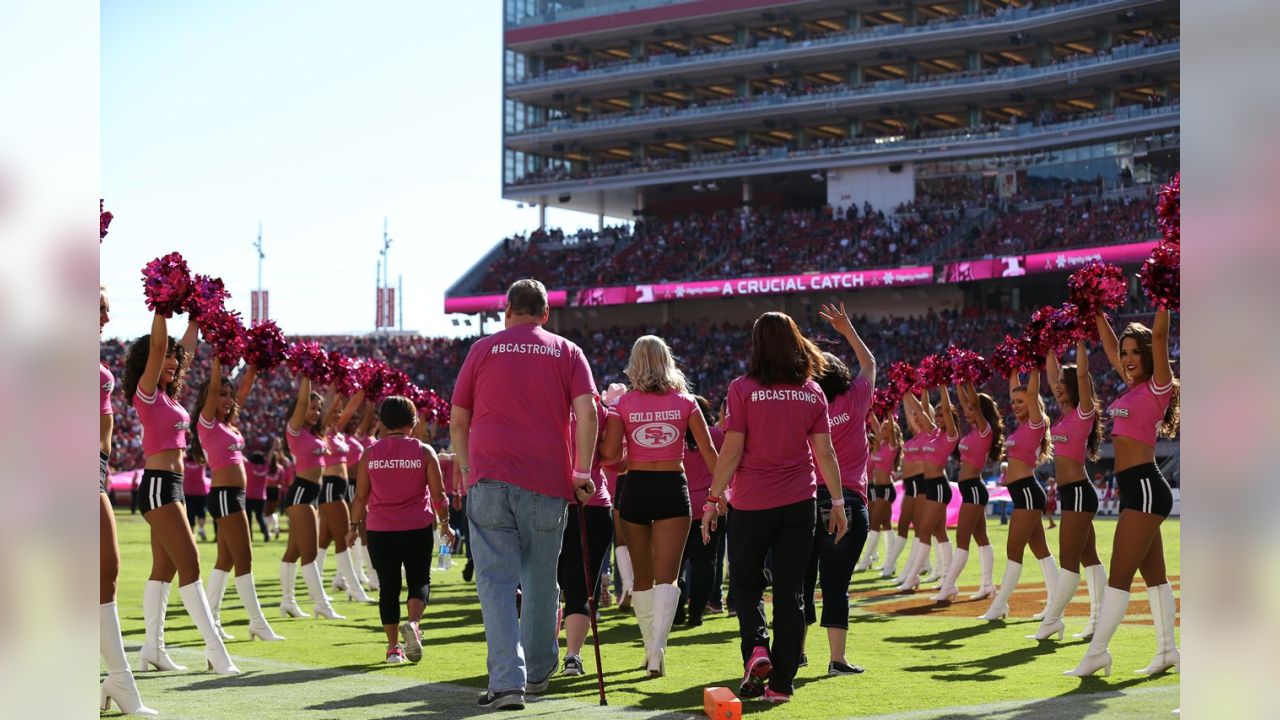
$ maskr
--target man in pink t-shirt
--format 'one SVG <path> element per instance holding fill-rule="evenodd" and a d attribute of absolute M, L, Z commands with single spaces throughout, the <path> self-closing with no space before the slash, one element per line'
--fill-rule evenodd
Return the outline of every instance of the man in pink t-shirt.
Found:
<path fill-rule="evenodd" d="M 519 280 L 508 289 L 504 331 L 475 341 L 461 367 L 452 398 L 451 435 L 456 465 L 468 490 L 467 512 L 476 581 L 488 648 L 489 691 L 478 700 L 483 708 L 523 708 L 525 693 L 542 693 L 558 665 L 557 568 L 569 500 L 586 501 L 595 491 L 590 472 L 596 447 L 595 385 L 585 356 L 575 344 L 542 328 L 550 316 L 545 286 L 535 280 Z M 571 409 L 581 419 L 571 437 L 569 420 Z M 520 612 L 516 608 L 517 587 L 523 596 Z"/>

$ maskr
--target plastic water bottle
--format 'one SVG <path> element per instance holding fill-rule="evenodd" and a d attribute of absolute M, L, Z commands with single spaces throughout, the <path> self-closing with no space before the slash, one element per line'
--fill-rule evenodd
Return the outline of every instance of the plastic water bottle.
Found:
<path fill-rule="evenodd" d="M 439 569 L 448 569 L 451 565 L 451 548 L 449 544 L 445 543 L 440 546 L 440 550 L 438 558 L 438 563 Z"/>

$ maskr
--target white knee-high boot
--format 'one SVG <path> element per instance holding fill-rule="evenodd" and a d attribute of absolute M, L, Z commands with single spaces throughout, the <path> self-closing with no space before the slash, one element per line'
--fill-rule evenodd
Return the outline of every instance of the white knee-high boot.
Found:
<path fill-rule="evenodd" d="M 353 554 L 349 551 L 344 551 L 336 554 L 335 558 L 337 562 L 337 574 L 343 576 L 344 582 L 348 599 L 355 602 L 374 602 L 375 600 L 367 595 L 357 578 L 354 567 Z"/>
<path fill-rule="evenodd" d="M 345 619 L 345 617 L 337 613 L 332 607 L 330 600 L 324 591 L 322 579 L 316 562 L 302 566 L 301 573 L 308 590 L 309 595 L 313 603 L 313 613 L 317 618 L 334 619 Z"/>
<path fill-rule="evenodd" d="M 351 552 L 355 571 L 358 582 L 363 586 L 368 586 L 370 581 L 365 569 L 367 562 L 367 554 L 364 550 L 364 545 L 359 536 L 357 536 L 354 545 L 348 550 Z"/>
<path fill-rule="evenodd" d="M 640 629 L 645 650 L 645 661 L 641 668 L 649 667 L 653 654 L 653 649 L 655 597 L 655 589 L 651 589 L 642 591 L 631 590 L 631 597 L 632 605 Z"/>
<path fill-rule="evenodd" d="M 679 602 L 680 590 L 676 584 L 655 584 L 653 592 L 652 642 L 653 648 L 648 657 L 648 670 L 652 676 L 661 676 L 665 674 L 665 647 Z"/>
<path fill-rule="evenodd" d="M 929 550 L 929 546 L 918 541 L 909 538 L 904 541 L 911 543 L 911 548 L 907 556 L 907 560 L 900 574 L 892 581 L 899 586 L 905 585 L 912 575 L 918 575 L 921 566 L 924 560 L 919 557 L 922 550 L 927 554 Z"/>
<path fill-rule="evenodd" d="M 863 555 L 854 568 L 855 572 L 861 572 L 870 568 L 876 560 L 878 555 L 878 543 L 880 535 L 880 531 L 872 530 L 868 534 L 864 548 Z"/>
<path fill-rule="evenodd" d="M 1043 620 L 1047 615 L 1049 608 L 1053 601 L 1052 595 L 1057 582 L 1058 566 L 1055 558 L 1051 555 L 1044 558 L 1038 559 L 1046 589 L 1046 599 L 1045 608 L 1032 616 L 1032 619 L 1039 620 Z"/>
<path fill-rule="evenodd" d="M 1175 631 L 1176 623 L 1176 607 L 1171 584 L 1167 583 L 1147 589 L 1157 637 L 1157 652 L 1150 664 L 1136 673 L 1143 675 L 1153 675 L 1161 673 L 1170 668 L 1180 669 L 1180 653 L 1177 647 Z"/>
<path fill-rule="evenodd" d="M 239 669 L 234 665 L 219 634 L 217 633 L 201 581 L 197 580 L 178 589 L 185 608 L 203 637 L 205 644 L 205 654 L 209 668 L 222 675 L 234 675 L 240 673 Z"/>
<path fill-rule="evenodd" d="M 146 671 L 149 666 L 161 671 L 185 671 L 188 667 L 176 664 L 167 654 L 164 643 L 164 627 L 170 583 L 152 580 L 148 580 L 144 588 L 144 613 L 145 635 L 144 643 L 140 651 L 138 671 Z"/>
<path fill-rule="evenodd" d="M 953 544 L 949 541 L 936 543 L 937 553 L 939 557 L 939 561 L 935 569 L 934 574 L 938 576 L 938 579 L 945 579 L 950 567 L 953 557 Z M 926 578 L 926 582 L 930 581 Z"/>
<path fill-rule="evenodd" d="M 1057 634 L 1060 640 L 1064 638 L 1065 628 L 1063 614 L 1074 595 L 1080 582 L 1080 575 L 1074 572 L 1060 569 L 1057 574 L 1057 581 L 1054 589 L 1050 594 L 1050 602 L 1040 626 L 1035 633 L 1027 638 L 1038 640 L 1046 640 Z"/>
<path fill-rule="evenodd" d="M 206 589 L 206 594 L 211 613 L 214 620 L 215 628 L 223 640 L 230 640 L 235 639 L 221 627 L 220 609 L 224 596 L 230 573 L 215 568 L 210 572 Z"/>
<path fill-rule="evenodd" d="M 1107 585 L 1107 578 L 1105 568 L 1100 564 L 1084 568 L 1084 578 L 1086 582 L 1090 603 L 1090 614 L 1089 619 L 1083 631 L 1074 635 L 1087 641 L 1092 639 L 1095 626 L 1098 619 L 1104 590 Z"/>
<path fill-rule="evenodd" d="M 629 550 L 626 546 L 618 546 L 616 550 L 617 567 L 621 582 L 622 591 L 617 603 L 622 604 L 630 596 L 634 599 L 634 572 Z"/>
<path fill-rule="evenodd" d="M 897 573 L 897 561 L 899 556 L 906 545 L 907 539 L 895 532 L 890 532 L 888 542 L 885 561 L 881 569 L 880 578 L 885 579 L 894 578 Z"/>
<path fill-rule="evenodd" d="M 363 562 L 362 564 L 368 568 L 368 573 L 361 577 L 366 583 L 370 590 L 376 591 L 380 589 L 379 581 L 376 569 L 373 565 L 366 542 L 359 542 L 359 549 Z"/>
<path fill-rule="evenodd" d="M 264 617 L 256 592 L 255 582 L 252 573 L 247 573 L 235 578 L 237 592 L 246 611 L 249 619 L 249 633 L 251 637 L 266 641 L 280 641 L 285 639 L 281 636 L 276 635 Z"/>
<path fill-rule="evenodd" d="M 968 549 L 956 549 L 948 565 L 948 570 L 938 593 L 930 599 L 939 602 L 945 602 L 955 599 L 958 595 L 957 580 L 967 563 L 969 553 Z"/>
<path fill-rule="evenodd" d="M 1107 586 L 1105 590 L 1097 624 L 1095 626 L 1093 638 L 1090 642 L 1085 656 L 1076 668 L 1062 674 L 1070 676 L 1083 677 L 1091 675 L 1100 670 L 1104 670 L 1104 676 L 1109 676 L 1113 660 L 1108 650 L 1109 643 L 1125 614 L 1130 597 L 1130 592 Z"/>
<path fill-rule="evenodd" d="M 308 618 L 311 616 L 301 609 L 296 602 L 295 591 L 297 571 L 297 564 L 282 561 L 280 565 L 281 601 L 279 608 L 283 617 Z"/>
<path fill-rule="evenodd" d="M 982 574 L 982 579 L 978 590 L 969 596 L 969 600 L 979 600 L 993 596 L 996 590 L 993 583 L 994 561 L 994 551 L 991 545 L 987 544 L 978 548 Z"/>
<path fill-rule="evenodd" d="M 101 710 L 110 710 L 110 704 L 113 700 L 124 714 L 149 715 L 158 715 L 156 711 L 145 706 L 140 697 L 133 674 L 126 659 L 116 602 L 100 603 L 100 650 L 106 664 L 108 673 L 100 688 Z"/>
<path fill-rule="evenodd" d="M 994 600 L 986 612 L 977 619 L 986 620 L 996 620 L 1005 618 L 1008 614 L 1008 602 L 1017 585 L 1021 575 L 1023 567 L 1022 563 L 1008 560 L 1006 566 L 1002 582 Z"/>
<path fill-rule="evenodd" d="M 904 579 L 897 589 L 904 592 L 911 592 L 918 588 L 921 582 L 920 566 L 927 560 L 930 548 L 926 541 L 917 541 L 915 551 L 912 556 L 912 560 L 903 575 Z"/>

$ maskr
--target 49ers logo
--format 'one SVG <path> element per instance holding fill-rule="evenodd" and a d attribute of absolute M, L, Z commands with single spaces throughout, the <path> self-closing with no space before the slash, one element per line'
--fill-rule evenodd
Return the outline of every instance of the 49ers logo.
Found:
<path fill-rule="evenodd" d="M 631 441 L 642 447 L 649 448 L 661 448 L 669 446 L 678 441 L 680 434 L 677 428 L 670 424 L 661 422 L 654 422 L 640 425 L 632 432 Z"/>

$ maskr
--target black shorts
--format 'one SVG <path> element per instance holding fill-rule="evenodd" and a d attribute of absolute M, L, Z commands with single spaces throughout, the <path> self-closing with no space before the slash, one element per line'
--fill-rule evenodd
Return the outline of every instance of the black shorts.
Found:
<path fill-rule="evenodd" d="M 279 487 L 275 485 L 271 485 L 266 488 L 266 502 L 279 502 Z"/>
<path fill-rule="evenodd" d="M 107 454 L 100 451 L 100 493 L 108 493 L 108 484 L 107 480 L 108 476 L 108 467 L 109 457 Z"/>
<path fill-rule="evenodd" d="M 1044 511 L 1047 499 L 1043 489 L 1034 477 L 1028 477 L 1009 484 L 1007 488 L 1013 502 L 1015 510 L 1028 510 L 1032 509 Z"/>
<path fill-rule="evenodd" d="M 207 510 L 207 495 L 183 495 L 183 501 L 186 506 L 188 518 L 201 518 L 205 517 Z"/>
<path fill-rule="evenodd" d="M 322 479 L 322 487 L 320 495 L 320 504 L 325 504 L 346 501 L 348 482 L 343 478 L 339 476 L 325 475 Z"/>
<path fill-rule="evenodd" d="M 349 505 L 350 504 L 354 503 L 356 492 L 356 482 L 348 482 L 346 488 L 346 499 Z"/>
<path fill-rule="evenodd" d="M 649 471 L 631 470 L 619 500 L 619 511 L 623 520 L 635 524 L 646 525 L 659 520 L 680 517 L 691 517 L 691 503 L 685 473 L 677 471 Z"/>
<path fill-rule="evenodd" d="M 211 489 L 208 499 L 209 512 L 215 520 L 239 512 L 245 512 L 245 504 L 246 492 L 243 488 L 225 487 L 216 487 Z"/>
<path fill-rule="evenodd" d="M 868 486 L 868 498 L 870 502 L 881 501 L 893 502 L 897 496 L 896 489 L 893 484 L 883 485 L 872 484 Z"/>
<path fill-rule="evenodd" d="M 919 493 L 920 484 L 923 480 L 923 474 L 903 478 L 903 489 L 905 497 L 914 497 Z"/>
<path fill-rule="evenodd" d="M 1074 512 L 1097 513 L 1099 505 L 1097 494 L 1091 483 L 1086 480 L 1059 486 L 1059 507 L 1062 512 Z"/>
<path fill-rule="evenodd" d="M 1120 495 L 1120 510 L 1130 509 L 1167 518 L 1172 510 L 1173 500 L 1171 489 L 1155 463 L 1146 463 L 1117 473 L 1116 479 Z"/>
<path fill-rule="evenodd" d="M 137 488 L 139 510 L 144 516 L 148 512 L 164 505 L 184 502 L 182 483 L 182 474 L 174 472 L 148 469 L 144 471 Z"/>
<path fill-rule="evenodd" d="M 950 484 L 945 477 L 932 478 L 924 479 L 921 483 L 921 491 L 926 495 L 929 500 L 946 504 L 950 503 L 952 496 L 952 490 Z"/>
<path fill-rule="evenodd" d="M 958 485 L 958 490 L 962 499 L 962 504 L 968 504 L 980 506 L 986 506 L 989 501 L 989 492 L 984 482 L 978 478 L 962 481 Z"/>
<path fill-rule="evenodd" d="M 299 478 L 294 480 L 287 492 L 287 496 L 290 505 L 296 505 L 311 504 L 316 500 L 320 493 L 320 484 Z"/>

